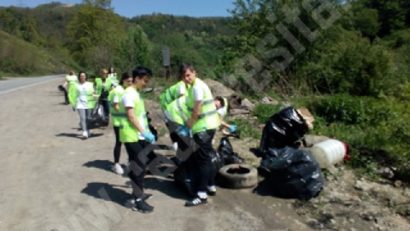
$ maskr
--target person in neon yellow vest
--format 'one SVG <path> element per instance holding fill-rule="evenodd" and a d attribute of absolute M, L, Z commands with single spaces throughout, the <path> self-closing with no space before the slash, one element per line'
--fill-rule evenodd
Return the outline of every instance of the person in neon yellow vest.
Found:
<path fill-rule="evenodd" d="M 114 164 L 111 170 L 117 174 L 121 175 L 125 172 L 119 163 L 121 152 L 121 144 L 119 136 L 121 121 L 126 114 L 120 111 L 120 103 L 122 99 L 125 89 L 132 84 L 132 77 L 127 73 L 123 73 L 121 79 L 121 85 L 117 86 L 111 90 L 108 96 L 108 100 L 110 105 L 110 109 L 111 119 L 114 131 L 115 137 L 115 143 L 113 151 L 114 160 Z"/>
<path fill-rule="evenodd" d="M 119 85 L 119 83 L 118 79 L 117 74 L 114 69 L 114 67 L 110 67 L 108 70 L 108 73 L 107 78 L 110 78 L 113 86 L 114 86 L 114 87 Z"/>
<path fill-rule="evenodd" d="M 148 150 L 150 144 L 155 142 L 155 136 L 150 131 L 146 114 L 144 102 L 138 91 L 144 88 L 148 83 L 152 74 L 150 69 L 143 67 L 139 67 L 132 71 L 133 84 L 126 88 L 122 100 L 122 104 L 119 110 L 125 112 L 126 116 L 121 122 L 120 129 L 120 142 L 124 143 L 130 162 L 130 170 L 128 174 L 131 180 L 131 184 L 133 189 L 134 203 L 133 210 L 139 211 L 144 213 L 153 212 L 153 207 L 146 202 L 145 199 L 147 194 L 144 194 L 143 184 L 146 166 L 150 155 L 153 155 L 152 151 Z"/>
<path fill-rule="evenodd" d="M 215 105 L 217 109 L 217 113 L 219 116 L 221 126 L 219 127 L 222 129 L 222 133 L 226 135 L 230 133 L 234 133 L 237 129 L 237 126 L 234 124 L 229 124 L 226 122 L 225 121 L 225 117 L 228 115 L 229 111 L 229 107 L 227 98 L 219 96 L 216 96 L 215 99 Z"/>
<path fill-rule="evenodd" d="M 69 100 L 68 95 L 70 85 L 72 85 L 74 83 L 78 82 L 78 78 L 75 74 L 75 72 L 71 70 L 65 77 L 65 80 L 63 84 L 64 85 L 60 85 L 59 88 L 64 93 L 65 103 L 67 105 L 69 104 Z"/>
<path fill-rule="evenodd" d="M 164 110 L 165 110 L 167 106 L 168 105 L 175 100 L 180 97 L 186 94 L 187 90 L 186 88 L 186 84 L 181 80 L 175 84 L 171 86 L 165 90 L 160 94 L 160 105 L 163 111 Z"/>
<path fill-rule="evenodd" d="M 105 125 L 108 125 L 109 119 L 109 109 L 108 96 L 109 92 L 113 86 L 111 78 L 108 78 L 108 72 L 106 69 L 102 69 L 100 73 L 100 77 L 95 78 L 96 90 L 96 92 L 99 97 L 99 101 L 101 104 L 103 108 L 105 123 Z"/>
<path fill-rule="evenodd" d="M 189 64 L 182 64 L 180 68 L 180 75 L 184 82 L 188 85 L 187 100 L 187 106 L 191 111 L 191 115 L 186 123 L 186 127 L 182 127 L 178 132 L 182 135 L 189 134 L 188 129 L 192 132 L 194 140 L 198 147 L 198 149 L 193 153 L 195 161 L 197 165 L 199 178 L 199 185 L 197 189 L 197 196 L 191 200 L 186 202 L 184 206 L 195 206 L 206 203 L 208 194 L 215 195 L 216 191 L 215 184 L 216 170 L 213 165 L 212 160 L 212 152 L 215 152 L 212 146 L 212 140 L 216 131 L 220 124 L 212 94 L 207 84 L 200 79 L 196 77 L 196 72 L 193 66 Z"/>
<path fill-rule="evenodd" d="M 177 133 L 176 130 L 180 125 L 184 125 L 187 119 L 185 118 L 187 113 L 185 102 L 187 89 L 185 83 L 181 80 L 175 84 L 171 86 L 162 92 L 160 96 L 160 105 L 163 112 L 165 116 L 165 123 L 170 133 L 170 137 L 173 144 L 174 150 L 177 151 L 179 147 L 185 149 L 186 147 L 185 143 Z"/>
<path fill-rule="evenodd" d="M 80 119 L 80 123 L 82 131 L 82 138 L 86 139 L 90 136 L 89 123 L 89 118 L 92 110 L 95 106 L 96 102 L 96 97 L 94 89 L 93 83 L 87 81 L 87 77 L 85 72 L 79 72 L 78 83 L 74 83 L 69 89 L 69 98 L 72 105 L 78 112 Z"/>

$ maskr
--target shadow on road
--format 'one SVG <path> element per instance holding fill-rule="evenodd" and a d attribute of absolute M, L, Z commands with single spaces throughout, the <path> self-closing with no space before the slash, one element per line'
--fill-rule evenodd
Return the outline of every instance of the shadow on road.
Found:
<path fill-rule="evenodd" d="M 127 200 L 131 198 L 131 195 L 125 191 L 117 188 L 116 187 L 115 185 L 111 185 L 107 183 L 95 182 L 91 182 L 93 183 L 88 183 L 87 186 L 80 192 L 95 198 L 113 202 L 125 207 L 129 207 L 127 205 Z"/>
<path fill-rule="evenodd" d="M 294 197 L 288 196 L 280 189 L 275 187 L 271 180 L 269 179 L 264 179 L 263 181 L 259 182 L 258 186 L 253 190 L 253 192 L 261 196 L 272 196 L 284 199 L 294 199 Z"/>
<path fill-rule="evenodd" d="M 111 172 L 111 166 L 113 165 L 112 161 L 106 160 L 91 160 L 93 161 L 89 161 L 83 164 L 83 166 L 90 168 L 96 168 L 105 170 Z"/>
<path fill-rule="evenodd" d="M 56 134 L 55 136 L 60 137 L 66 137 L 75 138 L 83 140 L 87 140 L 83 138 L 82 138 L 80 134 L 76 133 L 58 133 L 60 134 Z M 88 137 L 88 139 L 102 136 L 104 134 L 102 133 L 91 133 L 90 137 Z"/>
<path fill-rule="evenodd" d="M 173 198 L 185 200 L 189 199 L 189 197 L 187 193 L 186 193 L 180 188 L 176 184 L 173 179 L 168 179 L 158 178 L 154 176 L 146 176 L 144 180 L 144 184 L 145 188 L 155 190 L 157 190 Z"/>

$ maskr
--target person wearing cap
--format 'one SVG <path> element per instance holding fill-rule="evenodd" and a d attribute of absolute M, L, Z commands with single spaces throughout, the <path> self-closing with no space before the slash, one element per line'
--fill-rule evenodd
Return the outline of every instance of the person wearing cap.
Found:
<path fill-rule="evenodd" d="M 69 88 L 69 96 L 70 102 L 73 108 L 77 109 L 80 119 L 80 124 L 82 132 L 82 138 L 87 139 L 90 135 L 89 116 L 90 118 L 91 110 L 95 107 L 96 101 L 96 97 L 94 89 L 93 83 L 87 81 L 86 73 L 81 71 L 78 77 L 78 83 L 73 83 Z"/>
<path fill-rule="evenodd" d="M 184 206 L 195 206 L 207 203 L 207 199 L 208 195 L 215 195 L 216 191 L 215 182 L 216 170 L 212 162 L 212 156 L 215 151 L 212 145 L 212 140 L 219 125 L 219 119 L 217 114 L 213 96 L 207 84 L 200 79 L 196 77 L 196 72 L 193 66 L 189 64 L 182 64 L 180 68 L 180 76 L 188 87 L 186 104 L 191 113 L 190 117 L 186 123 L 186 126 L 179 129 L 179 133 L 183 136 L 189 133 L 193 133 L 193 138 L 198 147 L 198 149 L 193 153 L 193 157 L 197 166 L 199 178 L 196 197 L 191 200 L 186 202 Z"/>
<path fill-rule="evenodd" d="M 144 88 L 148 83 L 152 74 L 150 69 L 143 67 L 138 67 L 132 71 L 132 84 L 126 88 L 122 99 L 122 103 L 120 107 L 120 112 L 124 112 L 126 116 L 125 118 L 121 120 L 120 131 L 120 142 L 124 143 L 130 161 L 128 177 L 130 176 L 133 193 L 133 205 L 132 210 L 147 213 L 152 212 L 154 208 L 146 202 L 148 196 L 144 192 L 144 180 L 145 170 L 148 160 L 154 154 L 149 145 L 155 142 L 155 137 L 150 131 L 145 109 L 144 102 L 138 91 Z"/>
<path fill-rule="evenodd" d="M 111 78 L 108 78 L 108 72 L 105 68 L 100 71 L 100 77 L 95 78 L 96 92 L 96 93 L 99 97 L 99 102 L 102 106 L 104 115 L 105 125 L 108 125 L 109 119 L 109 107 L 108 96 L 109 92 L 113 86 Z"/>
<path fill-rule="evenodd" d="M 119 134 L 121 119 L 125 117 L 125 113 L 120 113 L 120 106 L 121 100 L 125 90 L 128 86 L 132 84 L 132 77 L 127 73 L 123 73 L 120 81 L 121 85 L 114 87 L 110 92 L 108 96 L 108 102 L 109 100 L 111 119 L 115 136 L 115 143 L 113 151 L 114 160 L 114 164 L 111 170 L 117 174 L 121 175 L 125 172 L 119 163 L 121 152 L 121 144 Z"/>
<path fill-rule="evenodd" d="M 216 96 L 215 99 L 215 105 L 217 109 L 217 114 L 218 114 L 221 126 L 219 127 L 222 129 L 222 133 L 226 135 L 230 133 L 233 133 L 237 131 L 237 126 L 234 124 L 227 124 L 229 123 L 225 122 L 225 118 L 228 114 L 229 110 L 229 106 L 227 98 L 220 96 Z"/>

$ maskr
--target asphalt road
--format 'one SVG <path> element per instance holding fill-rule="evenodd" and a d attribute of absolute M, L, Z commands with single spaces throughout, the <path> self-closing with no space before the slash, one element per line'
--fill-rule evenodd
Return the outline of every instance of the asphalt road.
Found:
<path fill-rule="evenodd" d="M 21 90 L 27 88 L 36 86 L 51 81 L 58 79 L 63 83 L 64 79 L 63 80 L 63 75 L 49 75 L 51 76 L 34 77 L 30 77 L 10 78 L 6 80 L 1 80 L 0 83 L 0 95 L 9 93 L 14 91 Z"/>
<path fill-rule="evenodd" d="M 171 179 L 152 176 L 147 176 L 145 185 L 148 192 L 155 195 L 149 202 L 156 208 L 152 214 L 142 214 L 131 210 L 125 204 L 131 193 L 127 178 L 115 174 L 110 171 L 114 138 L 111 127 L 104 129 L 93 129 L 91 138 L 84 140 L 79 139 L 78 115 L 68 106 L 62 104 L 63 97 L 56 87 L 63 82 L 63 76 L 47 76 L 33 79 L 29 78 L 0 81 L 1 100 L 0 105 L 0 177 L 0 230 L 31 230 L 64 231 L 69 230 L 82 231 L 97 230 L 101 231 L 152 230 L 267 230 L 311 230 L 298 216 L 292 208 L 292 200 L 284 200 L 268 196 L 257 195 L 248 190 L 234 190 L 219 188 L 216 196 L 209 199 L 209 203 L 200 207 L 190 208 L 184 207 L 184 201 L 189 198 Z M 126 154 L 123 148 L 121 162 L 126 163 Z M 169 139 L 163 136 L 159 142 L 166 143 Z"/>

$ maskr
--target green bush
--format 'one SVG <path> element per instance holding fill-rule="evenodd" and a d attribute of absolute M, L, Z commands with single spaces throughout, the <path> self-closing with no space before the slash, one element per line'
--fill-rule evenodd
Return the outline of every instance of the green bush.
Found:
<path fill-rule="evenodd" d="M 350 165 L 355 168 L 372 176 L 376 175 L 379 166 L 393 166 L 397 168 L 397 177 L 409 182 L 410 162 L 410 123 L 410 107 L 407 102 L 400 99 L 392 98 L 386 98 L 380 99 L 365 97 L 356 97 L 345 95 L 338 95 L 334 96 L 329 96 L 316 99 L 312 97 L 312 101 L 308 105 L 315 117 L 315 124 L 313 133 L 335 138 L 348 143 L 351 148 L 351 156 Z"/>
<path fill-rule="evenodd" d="M 264 123 L 274 114 L 278 112 L 284 106 L 280 104 L 275 105 L 269 104 L 257 104 L 254 109 L 252 113 L 252 115 L 256 116 L 257 117 L 259 122 Z"/>
<path fill-rule="evenodd" d="M 238 118 L 231 121 L 230 122 L 235 124 L 239 127 L 238 128 L 239 133 L 240 131 L 241 137 L 251 137 L 251 138 L 259 140 L 261 137 L 261 132 L 255 124 L 253 124 L 248 120 L 240 118 Z"/>

